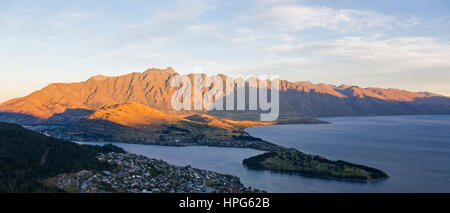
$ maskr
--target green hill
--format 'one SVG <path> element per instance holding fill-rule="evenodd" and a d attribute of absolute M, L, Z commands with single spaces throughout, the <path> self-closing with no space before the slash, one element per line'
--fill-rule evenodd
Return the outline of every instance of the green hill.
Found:
<path fill-rule="evenodd" d="M 110 169 L 112 165 L 98 161 L 96 157 L 98 153 L 117 152 L 124 152 L 124 150 L 113 145 L 99 146 L 81 145 L 71 142 L 49 137 L 33 131 L 24 128 L 18 125 L 0 122 L 0 192 L 45 192 L 58 191 L 58 189 L 53 189 L 45 186 L 40 183 L 41 179 L 54 176 L 61 173 L 76 172 L 84 169 L 99 170 Z"/>

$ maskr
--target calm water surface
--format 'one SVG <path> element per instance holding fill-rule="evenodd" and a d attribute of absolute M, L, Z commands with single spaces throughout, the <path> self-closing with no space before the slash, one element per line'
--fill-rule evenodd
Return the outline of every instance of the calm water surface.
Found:
<path fill-rule="evenodd" d="M 195 167 L 239 176 L 245 185 L 266 190 L 270 192 L 450 192 L 450 115 L 432 116 L 386 116 L 321 118 L 333 124 L 297 125 L 286 125 L 255 127 L 246 130 L 252 135 L 283 146 L 296 148 L 306 153 L 316 154 L 335 160 L 344 160 L 377 168 L 386 172 L 390 176 L 387 180 L 372 182 L 353 182 L 306 177 L 262 171 L 247 170 L 241 163 L 243 159 L 263 152 L 250 149 L 208 147 L 175 147 L 129 144 L 119 143 L 115 144 L 131 152 L 163 160 L 179 166 L 191 165 Z M 106 144 L 104 143 L 89 143 L 93 144 Z"/>

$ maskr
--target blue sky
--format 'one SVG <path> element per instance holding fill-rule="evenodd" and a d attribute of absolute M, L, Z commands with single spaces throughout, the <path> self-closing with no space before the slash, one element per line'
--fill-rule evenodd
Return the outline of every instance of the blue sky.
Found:
<path fill-rule="evenodd" d="M 300 0 L 204 1 L 200 0 L 146 1 L 133 0 L 125 1 L 44 1 L 8 1 L 0 0 L 0 102 L 16 97 L 23 96 L 52 82 L 74 82 L 87 80 L 91 76 L 101 74 L 111 76 L 143 71 L 150 67 L 163 68 L 170 66 L 180 73 L 189 73 L 200 68 L 207 74 L 250 75 L 273 74 L 292 81 L 311 81 L 315 83 L 345 84 L 406 89 L 414 91 L 429 91 L 450 96 L 450 2 L 443 0 L 413 1 L 397 0 L 358 1 L 354 0 Z"/>

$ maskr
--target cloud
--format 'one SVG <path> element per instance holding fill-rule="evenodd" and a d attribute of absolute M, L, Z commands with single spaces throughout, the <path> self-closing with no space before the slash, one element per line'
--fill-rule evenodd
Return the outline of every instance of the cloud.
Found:
<path fill-rule="evenodd" d="M 335 9 L 323 6 L 313 6 L 305 5 L 303 1 L 287 0 L 262 0 L 255 3 L 250 9 L 236 17 L 231 25 L 232 30 L 228 30 L 224 33 L 229 43 L 240 47 L 250 49 L 266 49 L 270 48 L 274 45 L 281 46 L 291 46 L 299 43 L 308 44 L 317 39 L 331 39 L 346 36 L 375 36 L 379 34 L 387 34 L 394 29 L 396 31 L 422 24 L 423 19 L 413 14 L 403 17 L 388 15 L 372 11 L 347 9 Z"/>
<path fill-rule="evenodd" d="M 181 24 L 189 23 L 194 21 L 202 14 L 206 11 L 210 10 L 215 9 L 215 6 L 213 5 L 214 1 L 196 0 L 177 0 L 172 2 L 165 8 L 158 10 L 158 12 L 149 18 L 148 23 L 151 24 L 161 25 L 170 24 L 174 25 Z"/>
<path fill-rule="evenodd" d="M 320 29 L 344 31 L 346 32 L 353 31 L 358 31 L 376 28 L 390 29 L 398 26 L 407 27 L 417 25 L 422 20 L 414 15 L 406 18 L 401 18 L 370 11 L 346 9 L 337 9 L 321 6 L 307 6 L 299 4 L 287 4 L 283 5 L 264 7 L 255 15 L 250 15 L 241 17 L 241 20 L 246 23 L 257 22 L 261 22 L 260 26 L 270 27 L 278 29 L 294 31 L 299 31 L 311 29 Z"/>
<path fill-rule="evenodd" d="M 14 19 L 10 17 L 0 15 L 0 25 L 1 29 L 5 29 L 9 27 L 13 27 L 18 25 L 19 23 L 20 22 L 16 19 Z"/>
<path fill-rule="evenodd" d="M 120 44 L 126 44 L 135 43 L 146 46 L 151 44 L 158 45 L 166 45 L 170 43 L 174 43 L 185 38 L 188 32 L 200 32 L 202 33 L 209 30 L 210 33 L 215 32 L 215 24 L 203 24 L 199 18 L 206 12 L 215 9 L 214 2 L 216 1 L 194 0 L 176 0 L 167 2 L 163 6 L 159 6 L 156 13 L 150 13 L 150 15 L 139 22 L 130 23 L 127 27 L 121 29 L 117 36 Z"/>
<path fill-rule="evenodd" d="M 91 13 L 73 12 L 64 11 L 59 13 L 61 18 L 68 20 L 75 21 L 79 21 L 87 19 L 88 17 L 92 15 Z"/>
<path fill-rule="evenodd" d="M 4 18 L 2 17 L 0 17 L 0 26 L 2 27 L 7 25 L 8 24 Z"/>
<path fill-rule="evenodd" d="M 216 31 L 217 29 L 217 25 L 211 24 L 201 24 L 199 25 L 191 25 L 187 26 L 187 29 L 191 31 L 198 32 L 207 32 Z"/>
<path fill-rule="evenodd" d="M 431 22 L 434 24 L 449 24 L 450 22 L 450 15 L 444 15 L 446 16 L 441 16 L 436 18 Z"/>
<path fill-rule="evenodd" d="M 297 69 L 316 67 L 320 66 L 325 70 L 333 71 L 377 73 L 400 72 L 421 69 L 429 69 L 439 67 L 446 67 L 450 68 L 450 43 L 427 37 L 404 37 L 384 38 L 376 37 L 348 37 L 340 38 L 327 42 L 318 42 L 310 44 L 284 45 L 274 45 L 267 48 L 266 50 L 271 53 L 270 58 L 274 64 L 280 64 L 288 62 L 298 65 Z M 326 65 L 322 67 L 324 62 Z"/>
<path fill-rule="evenodd" d="M 388 27 L 387 22 L 393 20 L 393 17 L 385 16 L 372 12 L 349 10 L 336 10 L 325 7 L 315 7 L 293 6 L 280 6 L 272 9 L 270 15 L 276 20 L 275 23 L 284 27 L 290 27 L 296 30 L 300 30 L 310 28 L 324 28 L 337 30 L 343 26 L 348 27 L 355 27 L 359 28 L 364 27 L 373 27 L 377 26 L 384 27 Z"/>

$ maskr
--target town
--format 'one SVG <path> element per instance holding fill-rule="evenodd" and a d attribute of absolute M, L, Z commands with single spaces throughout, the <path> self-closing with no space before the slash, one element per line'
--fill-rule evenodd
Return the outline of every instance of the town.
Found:
<path fill-rule="evenodd" d="M 109 193 L 113 192 L 134 193 L 244 193 L 256 193 L 264 191 L 245 187 L 236 176 L 222 174 L 215 172 L 197 169 L 190 166 L 182 167 L 175 166 L 161 160 L 151 159 L 144 156 L 128 153 L 113 153 L 99 154 L 98 160 L 116 165 L 116 168 L 110 171 L 93 171 L 85 170 L 70 174 L 61 174 L 56 177 L 45 180 L 45 184 L 54 186 L 67 192 L 80 193 Z"/>

